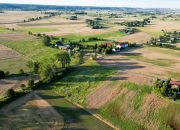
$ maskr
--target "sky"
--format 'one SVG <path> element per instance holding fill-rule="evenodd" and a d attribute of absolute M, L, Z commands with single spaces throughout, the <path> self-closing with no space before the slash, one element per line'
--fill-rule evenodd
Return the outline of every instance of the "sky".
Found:
<path fill-rule="evenodd" d="M 133 7 L 150 8 L 179 8 L 180 10 L 180 0 L 0 0 L 0 3 L 10 3 L 27 4 L 37 4 L 54 5 L 65 5 L 82 6 L 97 6 L 114 7 Z"/>

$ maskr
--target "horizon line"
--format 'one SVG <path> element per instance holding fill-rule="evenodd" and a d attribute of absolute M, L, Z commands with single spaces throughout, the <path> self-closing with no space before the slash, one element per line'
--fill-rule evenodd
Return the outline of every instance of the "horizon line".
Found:
<path fill-rule="evenodd" d="M 33 4 L 29 3 L 6 3 L 0 2 L 0 4 L 9 4 L 14 5 L 12 4 L 19 5 L 33 5 L 48 6 L 58 6 L 56 7 L 60 6 L 59 7 L 65 6 L 70 7 L 91 7 L 106 8 L 130 8 L 139 9 L 137 8 L 142 9 L 176 9 L 180 10 L 180 8 L 176 8 L 164 7 L 137 7 L 123 6 L 94 6 L 96 5 L 92 6 L 94 5 L 89 6 L 85 5 L 55 5 L 51 4 L 53 5 L 49 4 L 39 4 L 31 3 Z"/>

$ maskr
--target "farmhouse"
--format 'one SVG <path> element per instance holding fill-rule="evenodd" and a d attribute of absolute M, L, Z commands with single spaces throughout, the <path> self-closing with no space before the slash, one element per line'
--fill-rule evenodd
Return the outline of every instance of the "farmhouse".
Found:
<path fill-rule="evenodd" d="M 113 43 L 111 42 L 105 42 L 107 43 L 103 43 L 102 46 L 106 46 L 109 47 L 113 46 Z"/>
<path fill-rule="evenodd" d="M 171 81 L 171 83 L 170 81 L 171 85 L 175 85 L 179 87 L 180 89 L 180 81 Z"/>
<path fill-rule="evenodd" d="M 114 49 L 112 50 L 116 52 L 117 51 L 121 51 L 119 50 L 124 49 L 128 47 L 129 45 L 129 44 L 125 42 L 123 43 L 118 43 L 116 44 Z"/>
<path fill-rule="evenodd" d="M 55 47 L 60 49 L 63 50 L 67 50 L 71 47 L 68 45 L 64 45 L 61 41 L 57 41 L 55 45 Z"/>

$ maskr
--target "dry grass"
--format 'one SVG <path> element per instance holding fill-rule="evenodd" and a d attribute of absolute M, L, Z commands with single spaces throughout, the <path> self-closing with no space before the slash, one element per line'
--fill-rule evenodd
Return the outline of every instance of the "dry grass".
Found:
<path fill-rule="evenodd" d="M 0 44 L 0 60 L 7 59 L 15 58 L 20 57 L 20 54 L 13 50 L 5 46 Z"/>
<path fill-rule="evenodd" d="M 117 40 L 120 42 L 126 42 L 133 43 L 142 44 L 150 40 L 151 39 L 151 35 L 148 34 L 143 32 L 138 32 L 140 33 L 136 33 L 131 35 L 125 36 Z"/>
<path fill-rule="evenodd" d="M 176 21 L 161 21 L 157 20 L 155 21 L 151 21 L 153 22 L 149 25 L 145 27 L 140 27 L 139 29 L 142 31 L 152 35 L 153 36 L 158 36 L 162 34 L 162 30 L 169 31 L 173 31 L 177 30 L 175 31 L 180 31 L 180 22 Z"/>
<path fill-rule="evenodd" d="M 1 113 L 0 120 L 1 121 L 0 128 L 2 130 L 20 129 L 24 130 L 31 129 L 42 129 L 51 130 L 49 129 L 57 130 L 63 128 L 64 124 L 63 117 L 57 113 L 55 109 L 50 106 L 46 101 L 42 99 L 38 96 L 33 93 L 32 93 L 28 95 L 20 99 L 19 99 L 3 108 L 0 113 Z"/>
<path fill-rule="evenodd" d="M 27 34 L 14 32 L 11 32 L 7 33 L 0 33 L 0 40 L 3 41 L 26 41 L 34 39 L 34 37 L 31 37 Z"/>
<path fill-rule="evenodd" d="M 28 11 L 7 11 L 4 13 L 0 14 L 0 24 L 11 23 L 22 22 L 24 19 L 28 20 L 26 19 L 31 18 L 43 16 L 45 15 L 40 13 L 42 12 Z"/>

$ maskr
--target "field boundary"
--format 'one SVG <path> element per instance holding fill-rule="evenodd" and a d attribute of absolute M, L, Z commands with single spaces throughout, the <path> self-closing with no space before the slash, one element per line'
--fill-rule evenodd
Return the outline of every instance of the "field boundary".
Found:
<path fill-rule="evenodd" d="M 115 126 L 111 123 L 108 121 L 104 119 L 98 114 L 93 113 L 92 111 L 87 108 L 86 108 L 79 104 L 71 102 L 69 99 L 66 98 L 64 99 L 71 103 L 77 107 L 78 107 L 84 110 L 89 113 L 97 119 L 98 119 L 104 123 L 108 125 L 114 129 L 117 130 L 121 130 L 121 129 Z"/>

